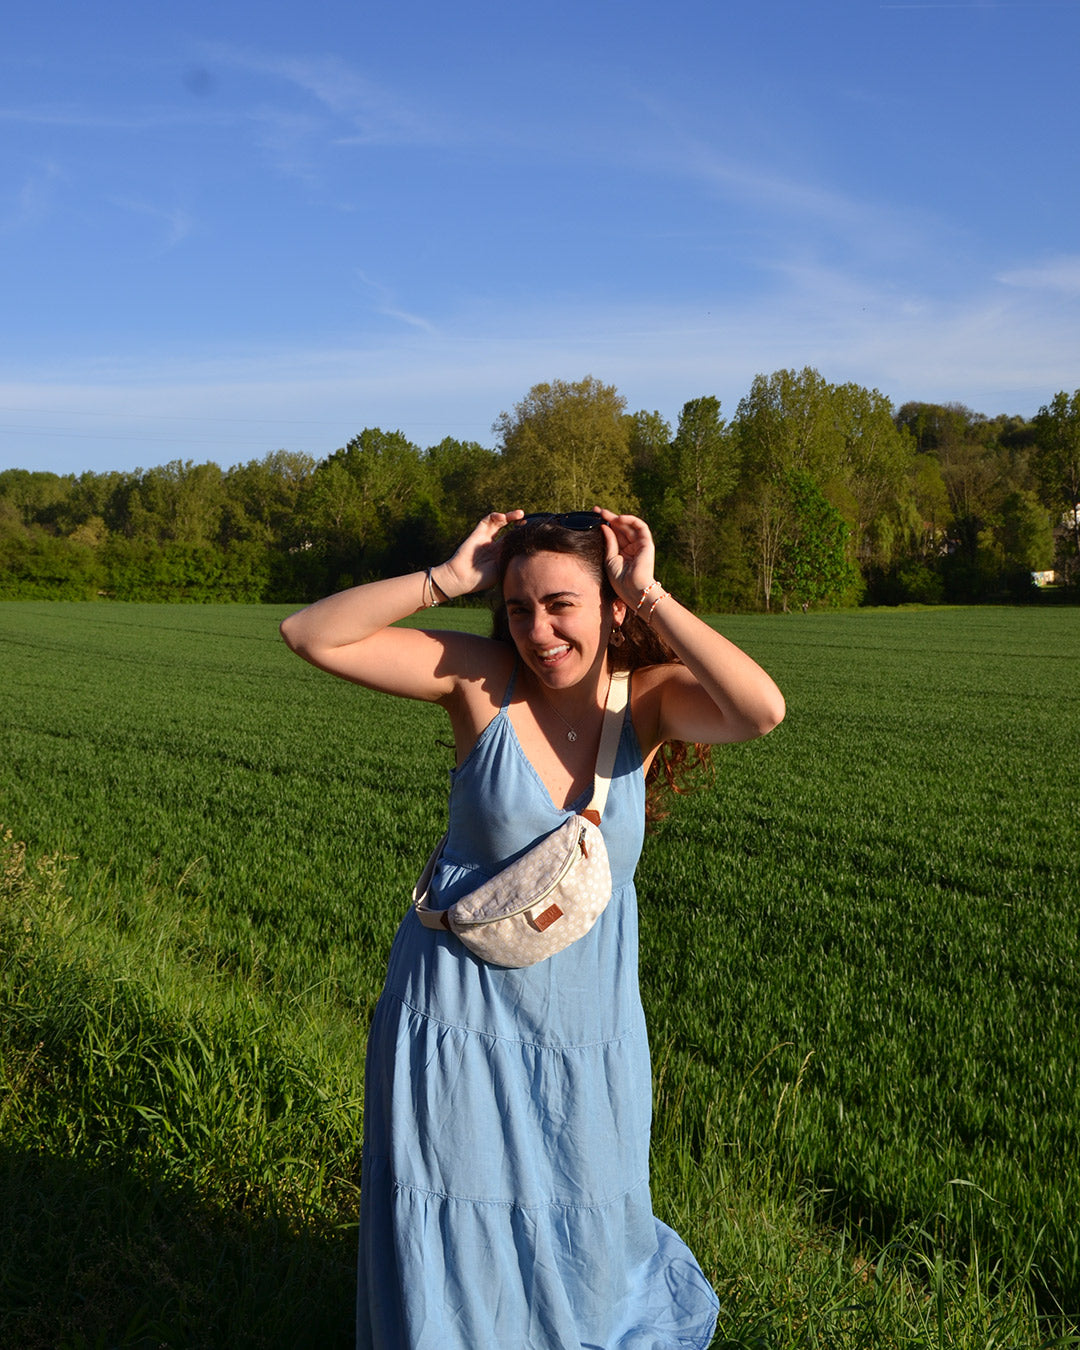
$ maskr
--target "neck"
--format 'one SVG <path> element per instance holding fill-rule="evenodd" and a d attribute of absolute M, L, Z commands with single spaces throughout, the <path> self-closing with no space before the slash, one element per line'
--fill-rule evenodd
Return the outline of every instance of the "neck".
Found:
<path fill-rule="evenodd" d="M 599 661 L 595 674 L 591 673 L 576 684 L 564 689 L 551 689 L 529 672 L 529 688 L 535 691 L 537 700 L 552 709 L 565 724 L 579 734 L 589 722 L 590 715 L 603 709 L 609 677 L 606 658 Z"/>

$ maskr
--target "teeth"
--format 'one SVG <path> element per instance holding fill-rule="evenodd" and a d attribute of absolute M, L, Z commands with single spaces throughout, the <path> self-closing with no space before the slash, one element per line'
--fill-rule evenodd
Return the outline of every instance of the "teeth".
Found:
<path fill-rule="evenodd" d="M 550 659 L 564 652 L 569 650 L 568 646 L 564 644 L 562 645 L 538 651 L 541 659 Z"/>

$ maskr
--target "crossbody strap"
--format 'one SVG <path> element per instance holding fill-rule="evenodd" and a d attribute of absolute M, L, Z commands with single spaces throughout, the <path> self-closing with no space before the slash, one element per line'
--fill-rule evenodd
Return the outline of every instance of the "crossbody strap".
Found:
<path fill-rule="evenodd" d="M 618 671 L 611 674 L 601 735 L 594 776 L 594 793 L 589 805 L 581 814 L 598 824 L 605 808 L 621 734 L 628 695 L 628 671 Z"/>

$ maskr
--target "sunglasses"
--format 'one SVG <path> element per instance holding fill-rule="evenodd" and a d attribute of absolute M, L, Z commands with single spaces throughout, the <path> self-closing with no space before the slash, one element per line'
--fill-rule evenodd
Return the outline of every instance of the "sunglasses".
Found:
<path fill-rule="evenodd" d="M 564 513 L 540 512 L 525 515 L 523 519 L 517 522 L 520 527 L 543 522 L 553 524 L 573 531 L 587 531 L 599 528 L 603 523 L 601 516 L 592 512 L 575 511 Z"/>

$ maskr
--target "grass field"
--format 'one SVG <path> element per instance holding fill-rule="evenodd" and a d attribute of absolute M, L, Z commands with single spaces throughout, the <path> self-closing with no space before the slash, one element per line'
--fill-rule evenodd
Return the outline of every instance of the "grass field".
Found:
<path fill-rule="evenodd" d="M 1061 1345 L 1080 1308 L 1080 1136 L 1077 749 L 1080 744 L 1080 612 L 992 608 L 724 618 L 719 625 L 771 670 L 788 698 L 788 719 L 766 740 L 717 752 L 714 785 L 681 799 L 648 841 L 638 876 L 642 915 L 642 982 L 656 1065 L 655 1195 L 657 1210 L 685 1234 L 722 1296 L 719 1347 Z M 0 900 L 0 1346 L 329 1346 L 349 1344 L 364 1031 L 411 882 L 440 831 L 452 755 L 441 713 L 338 683 L 291 657 L 276 635 L 280 607 L 0 604 L 0 826 L 7 825 Z M 479 612 L 440 613 L 440 621 L 483 626 Z"/>

